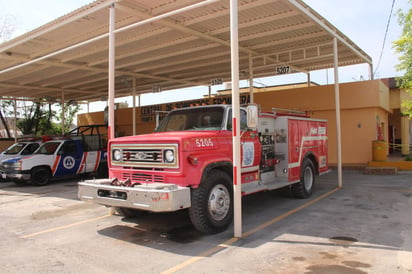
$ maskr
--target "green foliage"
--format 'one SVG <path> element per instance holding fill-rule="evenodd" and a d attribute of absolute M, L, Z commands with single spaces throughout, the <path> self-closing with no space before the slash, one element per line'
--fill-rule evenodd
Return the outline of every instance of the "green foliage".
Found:
<path fill-rule="evenodd" d="M 76 104 L 71 104 L 70 100 L 64 107 L 64 114 L 61 108 L 58 110 L 61 112 L 59 112 L 57 121 L 61 122 L 57 124 L 57 129 L 58 127 L 59 132 L 62 132 L 61 125 L 62 117 L 64 117 L 64 132 L 66 132 L 70 131 L 74 121 L 76 117 L 77 112 L 80 110 L 80 106 Z"/>
<path fill-rule="evenodd" d="M 400 10 L 398 13 L 399 23 L 403 28 L 401 36 L 399 40 L 393 42 L 394 47 L 396 51 L 400 56 L 399 59 L 400 63 L 396 67 L 398 71 L 402 71 L 404 74 L 403 76 L 398 78 L 398 83 L 400 87 L 404 89 L 408 92 L 412 94 L 412 7 L 406 12 Z M 402 109 L 402 113 L 412 118 L 412 101 L 405 101 L 401 103 Z M 412 0 L 409 0 L 409 4 L 412 4 Z"/>
<path fill-rule="evenodd" d="M 47 135 L 59 135 L 70 130 L 75 117 L 80 108 L 78 105 L 65 104 L 64 113 L 62 111 L 60 103 L 54 102 L 49 102 L 42 98 L 31 101 L 19 101 L 20 105 L 16 114 L 18 118 L 17 125 L 23 135 L 32 135 L 36 136 Z M 3 100 L 0 104 L 5 115 L 10 117 L 14 117 L 14 100 Z M 64 117 L 65 124 L 63 132 L 62 130 L 62 117 Z"/>

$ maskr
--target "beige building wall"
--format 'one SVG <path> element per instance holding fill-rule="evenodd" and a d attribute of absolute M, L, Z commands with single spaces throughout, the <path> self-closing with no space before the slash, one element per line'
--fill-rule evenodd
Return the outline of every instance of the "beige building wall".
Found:
<path fill-rule="evenodd" d="M 379 138 L 387 140 L 388 136 L 388 115 L 390 111 L 388 86 L 380 80 L 374 80 L 340 84 L 341 117 L 342 137 L 342 162 L 344 166 L 361 166 L 372 160 L 372 141 Z M 279 108 L 308 111 L 311 117 L 324 119 L 328 120 L 329 158 L 329 163 L 334 166 L 337 162 L 337 153 L 334 85 L 327 85 L 323 86 L 314 86 L 302 88 L 290 88 L 286 90 L 278 90 L 274 88 L 255 88 L 254 100 L 260 106 L 262 111 L 270 111 L 274 108 Z M 138 134 L 152 132 L 155 126 L 155 110 L 165 111 L 178 107 L 225 102 L 230 103 L 230 97 L 215 97 L 160 105 L 141 107 L 136 109 L 136 126 Z M 117 109 L 115 113 L 116 136 L 132 135 L 132 108 Z M 103 112 L 78 115 L 78 125 L 103 122 Z M 241 95 L 241 103 L 247 101 L 247 93 Z"/>

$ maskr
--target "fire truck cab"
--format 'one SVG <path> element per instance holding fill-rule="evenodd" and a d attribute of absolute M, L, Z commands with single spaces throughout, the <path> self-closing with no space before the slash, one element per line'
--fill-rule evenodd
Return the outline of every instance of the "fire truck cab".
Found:
<path fill-rule="evenodd" d="M 204 233 L 217 233 L 227 228 L 233 220 L 233 188 L 232 109 L 230 105 L 211 105 L 178 109 L 170 112 L 152 134 L 115 138 L 109 141 L 108 152 L 109 179 L 89 180 L 79 183 L 79 199 L 113 207 L 125 215 L 133 215 L 140 211 L 166 212 L 188 208 L 190 218 L 195 228 Z M 306 198 L 312 194 L 316 176 L 328 171 L 327 162 L 327 131 L 326 120 L 312 119 L 303 113 L 288 112 L 275 110 L 267 113 L 258 113 L 256 106 L 251 106 L 240 110 L 241 146 L 241 190 L 243 195 L 287 187 L 296 198 Z"/>

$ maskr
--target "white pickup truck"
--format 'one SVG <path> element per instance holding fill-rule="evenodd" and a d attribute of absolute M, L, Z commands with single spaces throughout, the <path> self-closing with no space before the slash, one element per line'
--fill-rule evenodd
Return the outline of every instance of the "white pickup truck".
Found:
<path fill-rule="evenodd" d="M 66 136 L 43 143 L 32 155 L 16 157 L 2 161 L 0 165 L 0 169 L 6 180 L 10 180 L 18 184 L 22 184 L 31 183 L 39 186 L 48 184 L 50 179 L 58 177 L 71 176 L 78 174 L 97 173 L 97 177 L 107 177 L 107 159 L 106 140 L 98 130 L 90 130 L 90 128 L 95 128 L 98 126 L 84 126 L 72 133 Z"/>
<path fill-rule="evenodd" d="M 23 156 L 29 155 L 33 153 L 40 146 L 42 142 L 41 140 L 36 140 L 38 141 L 32 140 L 34 141 L 19 141 L 15 143 L 0 153 L 0 162 L 7 159 Z"/>

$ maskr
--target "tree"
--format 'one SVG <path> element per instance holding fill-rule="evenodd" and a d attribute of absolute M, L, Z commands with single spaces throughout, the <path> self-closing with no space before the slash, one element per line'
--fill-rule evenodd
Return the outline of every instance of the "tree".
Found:
<path fill-rule="evenodd" d="M 56 119 L 60 122 L 57 126 L 59 132 L 62 132 L 61 125 L 62 127 L 62 117 L 64 117 L 64 128 L 63 132 L 67 132 L 71 130 L 75 119 L 76 115 L 80 109 L 79 105 L 73 101 L 68 101 L 64 106 L 64 114 L 62 108 L 59 109 L 58 119 Z"/>
<path fill-rule="evenodd" d="M 0 42 L 3 42 L 9 39 L 14 31 L 15 28 L 13 23 L 12 22 L 12 17 L 8 16 L 7 16 L 3 18 L 0 18 Z"/>
<path fill-rule="evenodd" d="M 80 108 L 78 105 L 71 102 L 65 103 L 64 112 L 63 114 L 60 102 L 49 99 L 39 98 L 32 101 L 27 100 L 25 101 L 19 101 L 20 106 L 18 108 L 16 115 L 18 117 L 17 126 L 24 135 L 32 135 L 36 136 L 47 135 L 59 135 L 63 132 L 67 132 L 71 129 L 75 117 Z M 6 116 L 14 116 L 14 100 L 3 100 L 1 104 L 1 108 L 4 112 Z M 64 117 L 65 124 L 64 131 L 62 131 L 62 117 Z"/>
<path fill-rule="evenodd" d="M 412 94 L 412 7 L 406 12 L 400 10 L 398 13 L 399 19 L 399 23 L 403 28 L 402 33 L 400 39 L 394 42 L 394 47 L 397 53 L 400 54 L 399 60 L 400 62 L 396 67 L 398 71 L 404 72 L 404 75 L 398 78 L 398 83 L 401 88 L 405 89 L 408 93 Z M 412 101 L 403 101 L 401 107 L 402 105 L 402 113 L 412 118 Z M 409 0 L 409 4 L 412 4 L 412 0 Z"/>
<path fill-rule="evenodd" d="M 0 43 L 5 41 L 9 39 L 14 30 L 14 27 L 12 23 L 11 22 L 11 17 L 5 17 L 4 19 L 0 18 Z M 11 138 L 11 136 L 7 122 L 5 118 L 4 117 L 3 112 L 0 108 L 0 119 L 6 131 L 8 139 L 9 138 Z"/>

